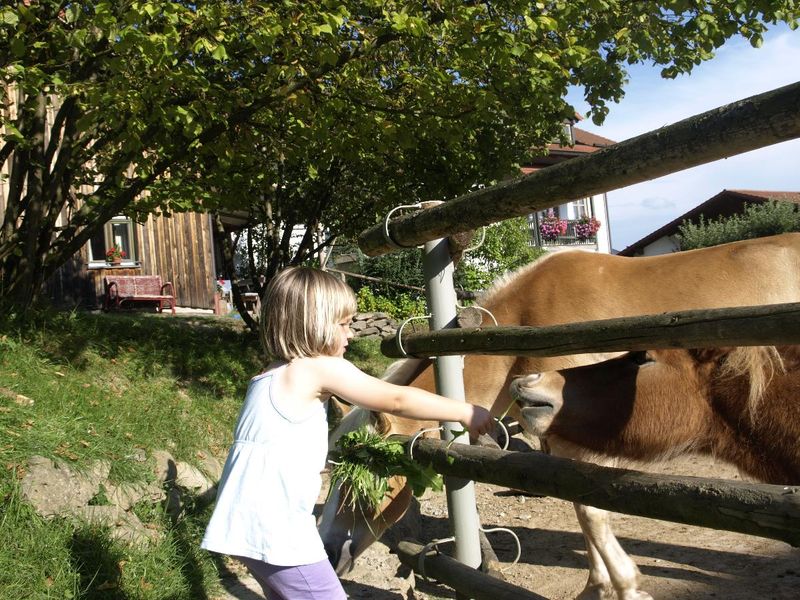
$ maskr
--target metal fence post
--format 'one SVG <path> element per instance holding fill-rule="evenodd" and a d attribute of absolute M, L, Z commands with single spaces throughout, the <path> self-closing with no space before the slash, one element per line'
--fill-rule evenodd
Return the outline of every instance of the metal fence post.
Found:
<path fill-rule="evenodd" d="M 443 238 L 425 243 L 423 269 L 425 277 L 428 308 L 432 315 L 431 326 L 432 330 L 454 327 L 456 323 L 456 295 L 453 282 L 454 266 L 449 252 L 447 239 Z M 480 524 L 476 506 L 474 482 L 456 477 L 445 477 L 449 518 L 456 545 L 455 557 L 460 562 L 477 569 L 481 563 L 479 532 Z M 434 368 L 437 390 L 442 395 L 465 402 L 463 376 L 463 356 L 442 356 L 435 359 Z M 462 430 L 461 423 L 445 422 L 443 438 L 447 441 L 454 439 L 453 432 Z M 456 437 L 456 443 L 469 443 L 469 436 L 465 433 Z"/>

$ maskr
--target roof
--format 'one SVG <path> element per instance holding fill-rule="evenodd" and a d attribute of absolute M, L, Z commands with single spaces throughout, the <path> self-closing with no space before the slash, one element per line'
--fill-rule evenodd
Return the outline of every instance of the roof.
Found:
<path fill-rule="evenodd" d="M 623 256 L 635 256 L 650 244 L 661 238 L 675 235 L 683 221 L 694 221 L 699 219 L 701 215 L 706 219 L 725 217 L 741 212 L 745 203 L 762 203 L 772 200 L 793 202 L 800 205 L 800 192 L 748 190 L 722 190 L 721 192 L 632 244 L 618 253 Z"/>
<path fill-rule="evenodd" d="M 542 168 L 568 159 L 595 152 L 608 146 L 615 145 L 615 141 L 581 129 L 577 127 L 572 127 L 575 142 L 574 146 L 566 146 L 556 143 L 549 144 L 547 148 L 548 153 L 542 156 L 535 157 L 521 167 L 521 172 L 526 175 Z"/>

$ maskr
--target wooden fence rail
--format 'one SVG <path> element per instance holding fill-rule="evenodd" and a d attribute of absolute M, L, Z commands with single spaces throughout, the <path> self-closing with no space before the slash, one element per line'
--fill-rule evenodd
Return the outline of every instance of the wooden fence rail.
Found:
<path fill-rule="evenodd" d="M 462 564 L 454 559 L 431 550 L 426 550 L 423 555 L 424 546 L 411 541 L 400 541 L 396 550 L 398 557 L 402 563 L 411 568 L 418 574 L 430 577 L 475 600 L 546 600 L 545 597 L 506 582 Z"/>
<path fill-rule="evenodd" d="M 398 245 L 412 247 L 431 240 L 475 229 L 488 224 L 549 208 L 565 201 L 609 191 L 766 146 L 800 137 L 800 81 L 766 93 L 735 102 L 619 143 L 591 154 L 560 163 L 514 180 L 476 191 L 420 212 L 393 220 L 388 225 L 389 236 Z M 382 223 L 360 233 L 359 246 L 366 255 L 375 256 L 396 250 L 386 237 Z"/>
<path fill-rule="evenodd" d="M 620 318 L 545 327 L 511 326 L 461 329 L 456 328 L 421 334 L 404 334 L 400 340 L 407 356 L 434 356 L 472 354 L 486 354 L 532 356 L 555 356 L 580 353 L 675 348 L 800 344 L 800 302 L 762 306 L 668 312 L 662 314 Z M 404 356 L 397 342 L 397 335 L 381 341 L 381 351 L 387 356 L 397 358 Z"/>
<path fill-rule="evenodd" d="M 767 485 L 717 479 L 655 475 L 632 470 L 604 467 L 552 456 L 539 452 L 521 453 L 457 444 L 449 446 L 439 440 L 425 438 L 415 441 L 413 452 L 415 460 L 432 466 L 439 473 L 559 498 L 612 511 L 771 538 L 800 546 L 800 486 Z M 411 441 L 406 436 L 393 436 L 407 444 Z"/>

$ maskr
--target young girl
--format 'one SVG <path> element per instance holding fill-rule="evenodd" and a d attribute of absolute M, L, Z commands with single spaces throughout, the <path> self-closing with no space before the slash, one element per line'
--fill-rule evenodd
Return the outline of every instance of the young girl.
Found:
<path fill-rule="evenodd" d="M 394 385 L 369 376 L 342 357 L 352 335 L 349 325 L 356 310 L 355 296 L 348 286 L 327 272 L 302 267 L 286 269 L 273 279 L 265 292 L 261 334 L 267 354 L 276 359 L 264 372 L 251 380 L 218 489 L 216 505 L 202 543 L 203 548 L 237 557 L 244 563 L 263 588 L 269 600 L 342 599 L 347 598 L 323 548 L 312 512 L 320 490 L 327 451 L 327 401 L 332 394 L 365 408 L 418 419 L 460 422 L 473 436 L 490 431 L 493 421 L 485 409 L 414 388 Z"/>

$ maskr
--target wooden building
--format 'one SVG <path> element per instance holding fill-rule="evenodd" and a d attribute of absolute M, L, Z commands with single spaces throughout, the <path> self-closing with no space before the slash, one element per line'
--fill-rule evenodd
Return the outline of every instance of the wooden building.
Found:
<path fill-rule="evenodd" d="M 213 233 L 210 215 L 197 213 L 178 213 L 168 217 L 151 215 L 145 224 L 138 224 L 122 217 L 113 220 L 106 226 L 102 236 L 92 240 L 46 283 L 46 294 L 54 304 L 95 308 L 102 306 L 104 278 L 116 275 L 160 275 L 163 281 L 172 282 L 177 306 L 208 309 L 214 309 L 216 265 Z M 105 263 L 105 249 L 111 247 L 115 242 L 125 251 L 126 256 L 118 267 Z"/>

